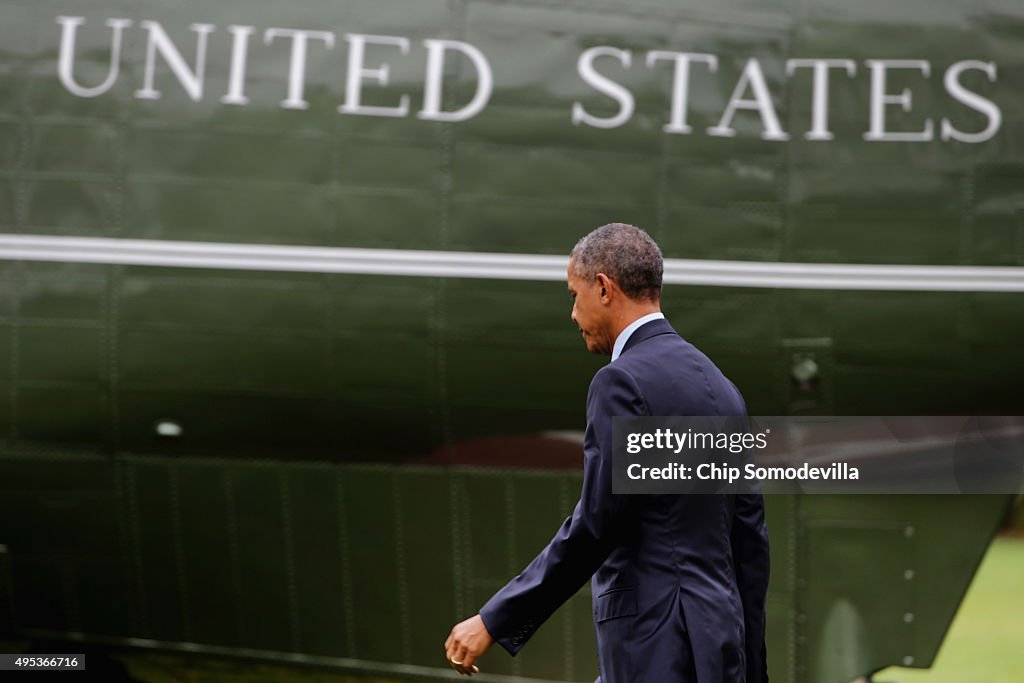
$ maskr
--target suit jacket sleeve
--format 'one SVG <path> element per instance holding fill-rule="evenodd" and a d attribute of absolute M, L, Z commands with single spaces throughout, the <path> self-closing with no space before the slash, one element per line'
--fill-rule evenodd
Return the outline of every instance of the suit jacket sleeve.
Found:
<path fill-rule="evenodd" d="M 766 660 L 765 631 L 765 602 L 769 579 L 769 549 L 762 493 L 735 495 L 735 509 L 731 535 L 731 542 L 738 586 L 744 614 L 746 670 L 746 683 L 767 683 L 768 679 Z"/>
<path fill-rule="evenodd" d="M 543 622 L 593 575 L 610 553 L 627 522 L 629 496 L 612 494 L 612 417 L 620 415 L 647 415 L 647 407 L 632 376 L 610 364 L 596 374 L 591 384 L 587 400 L 587 427 L 584 442 L 584 477 L 580 499 L 573 512 L 563 523 L 549 543 L 525 569 L 492 597 L 479 611 L 490 635 L 514 656 Z"/>

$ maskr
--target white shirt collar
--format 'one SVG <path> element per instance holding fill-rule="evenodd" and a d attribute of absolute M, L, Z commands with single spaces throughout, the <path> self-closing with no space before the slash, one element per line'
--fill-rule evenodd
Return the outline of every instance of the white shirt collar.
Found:
<path fill-rule="evenodd" d="M 641 317 L 634 321 L 623 330 L 618 336 L 614 344 L 611 359 L 612 363 L 620 356 L 628 340 L 635 330 L 648 322 L 659 319 L 663 319 L 666 317 L 660 312 L 654 312 Z"/>

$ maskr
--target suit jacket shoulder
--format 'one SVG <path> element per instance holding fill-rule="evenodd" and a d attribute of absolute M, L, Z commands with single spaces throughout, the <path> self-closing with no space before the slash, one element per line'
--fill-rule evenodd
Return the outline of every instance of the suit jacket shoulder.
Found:
<path fill-rule="evenodd" d="M 665 319 L 650 321 L 637 329 L 627 342 L 620 357 L 608 366 L 625 372 L 635 380 L 639 391 L 645 398 L 652 415 L 746 415 L 746 407 L 738 390 L 706 355 L 679 335 Z"/>
<path fill-rule="evenodd" d="M 610 363 L 599 370 L 592 379 L 588 390 L 587 409 L 588 425 L 595 419 L 602 419 L 611 414 L 607 410 L 628 408 L 627 412 L 618 414 L 652 415 L 639 383 L 627 366 Z M 602 406 L 606 409 L 598 411 Z"/>

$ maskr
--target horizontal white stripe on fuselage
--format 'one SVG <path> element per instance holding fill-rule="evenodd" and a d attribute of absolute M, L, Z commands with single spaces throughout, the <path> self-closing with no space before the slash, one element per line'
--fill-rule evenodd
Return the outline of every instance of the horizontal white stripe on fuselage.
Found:
<path fill-rule="evenodd" d="M 288 271 L 296 272 L 554 281 L 564 281 L 567 257 L 554 255 L 299 246 L 9 234 L 0 236 L 0 260 L 16 260 L 242 270 Z M 1024 267 L 1004 267 L 791 263 L 689 259 L 665 259 L 664 283 L 668 285 L 689 285 L 770 288 L 866 290 L 1024 292 Z"/>

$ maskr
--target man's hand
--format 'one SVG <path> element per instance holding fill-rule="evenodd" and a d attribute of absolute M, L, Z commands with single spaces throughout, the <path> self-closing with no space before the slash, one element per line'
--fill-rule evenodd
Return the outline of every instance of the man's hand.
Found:
<path fill-rule="evenodd" d="M 455 625 L 445 643 L 446 656 L 451 666 L 462 675 L 472 675 L 480 671 L 474 663 L 494 642 L 479 614 Z"/>

